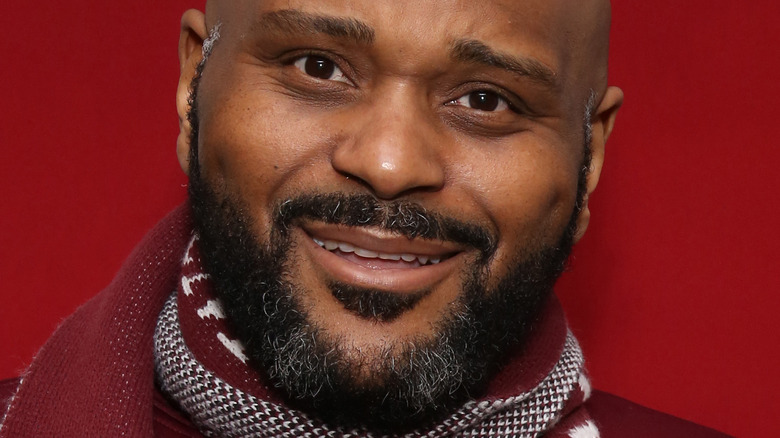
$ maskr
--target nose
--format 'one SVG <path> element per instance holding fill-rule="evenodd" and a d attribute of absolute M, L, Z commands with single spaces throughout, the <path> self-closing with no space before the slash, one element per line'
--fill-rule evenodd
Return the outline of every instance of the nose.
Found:
<path fill-rule="evenodd" d="M 376 102 L 359 106 L 350 116 L 348 133 L 337 146 L 332 157 L 332 167 L 346 176 L 357 179 L 367 186 L 381 199 L 392 199 L 413 191 L 436 191 L 444 185 L 445 174 L 437 144 L 436 130 L 430 109 L 425 102 L 418 102 L 410 91 L 401 89 L 387 94 Z"/>

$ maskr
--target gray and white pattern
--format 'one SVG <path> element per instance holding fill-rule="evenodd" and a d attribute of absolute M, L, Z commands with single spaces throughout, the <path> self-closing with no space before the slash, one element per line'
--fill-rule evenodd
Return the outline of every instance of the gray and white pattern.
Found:
<path fill-rule="evenodd" d="M 185 344 L 179 322 L 177 301 L 175 292 L 169 299 L 160 314 L 155 335 L 155 360 L 156 374 L 163 391 L 179 403 L 181 408 L 204 435 L 224 437 L 276 437 L 283 438 L 306 437 L 381 437 L 368 430 L 345 430 L 330 426 L 300 411 L 260 399 L 231 386 L 201 365 Z M 490 401 L 469 401 L 449 417 L 431 428 L 408 433 L 405 437 L 433 438 L 458 436 L 479 438 L 488 437 L 537 437 L 549 430 L 560 420 L 566 403 L 578 389 L 583 366 L 583 355 L 575 338 L 569 333 L 561 357 L 550 373 L 531 391 L 512 397 Z"/>

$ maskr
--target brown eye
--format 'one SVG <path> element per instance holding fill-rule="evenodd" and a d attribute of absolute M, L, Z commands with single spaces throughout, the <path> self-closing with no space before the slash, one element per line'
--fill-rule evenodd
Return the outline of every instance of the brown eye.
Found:
<path fill-rule="evenodd" d="M 313 55 L 308 55 L 297 59 L 294 64 L 297 68 L 307 75 L 318 79 L 345 82 L 349 83 L 349 81 L 338 66 L 332 61 L 324 57 Z"/>
<path fill-rule="evenodd" d="M 453 103 L 465 106 L 476 110 L 489 112 L 498 111 L 509 109 L 509 105 L 505 99 L 498 94 L 494 92 L 486 90 L 478 90 L 467 94 L 451 102 Z"/>
<path fill-rule="evenodd" d="M 308 75 L 322 79 L 329 79 L 335 70 L 335 64 L 331 61 L 324 58 L 312 56 L 306 56 L 303 70 Z"/>
<path fill-rule="evenodd" d="M 481 110 L 486 111 L 494 111 L 498 106 L 500 102 L 500 98 L 496 94 L 483 91 L 476 92 L 470 93 L 469 98 L 469 104 L 472 108 Z"/>

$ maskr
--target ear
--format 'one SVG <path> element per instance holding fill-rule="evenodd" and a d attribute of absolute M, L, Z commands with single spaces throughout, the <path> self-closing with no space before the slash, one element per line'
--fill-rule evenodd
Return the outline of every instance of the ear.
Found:
<path fill-rule="evenodd" d="M 191 125 L 187 119 L 189 108 L 189 100 L 191 92 L 190 85 L 195 76 L 197 67 L 202 58 L 202 45 L 208 34 L 204 14 L 196 10 L 188 10 L 183 14 L 181 22 L 181 33 L 179 42 L 178 53 L 180 65 L 180 76 L 176 98 L 176 104 L 179 121 L 180 131 L 177 141 L 177 152 L 178 160 L 183 171 L 188 175 L 190 147 L 198 147 L 190 144 Z"/>
<path fill-rule="evenodd" d="M 592 137 L 590 146 L 592 155 L 589 172 L 587 177 L 586 192 L 581 210 L 577 220 L 577 229 L 574 239 L 575 243 L 581 239 L 589 225 L 590 213 L 588 202 L 589 196 L 595 189 L 598 183 L 604 160 L 605 144 L 612 131 L 618 111 L 623 102 L 623 91 L 616 87 L 608 87 L 592 117 Z"/>

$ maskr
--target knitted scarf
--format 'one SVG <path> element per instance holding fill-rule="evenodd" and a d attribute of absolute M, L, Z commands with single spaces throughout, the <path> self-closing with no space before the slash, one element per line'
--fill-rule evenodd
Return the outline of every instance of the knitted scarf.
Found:
<path fill-rule="evenodd" d="M 232 336 L 219 300 L 215 296 L 209 276 L 203 271 L 196 237 L 192 237 L 184 254 L 180 281 L 176 292 L 169 297 L 159 317 L 155 334 L 155 367 L 160 386 L 188 415 L 201 432 L 208 436 L 243 437 L 296 437 L 307 436 L 352 437 L 379 437 L 367 429 L 344 429 L 327 424 L 303 412 L 286 407 L 249 364 L 241 343 Z M 438 424 L 403 435 L 410 437 L 435 437 L 458 436 L 483 437 L 598 437 L 598 430 L 584 409 L 577 409 L 590 392 L 589 384 L 583 370 L 583 358 L 576 339 L 569 333 L 557 299 L 551 298 L 527 347 L 494 378 L 485 397 L 467 402 Z"/>
<path fill-rule="evenodd" d="M 160 222 L 136 247 L 111 283 L 64 321 L 37 354 L 26 371 L 2 419 L 0 437 L 129 437 L 146 438 L 154 436 L 154 420 L 153 401 L 155 395 L 152 340 L 159 313 L 165 301 L 176 288 L 181 271 L 181 257 L 192 234 L 189 208 L 183 204 Z"/>

